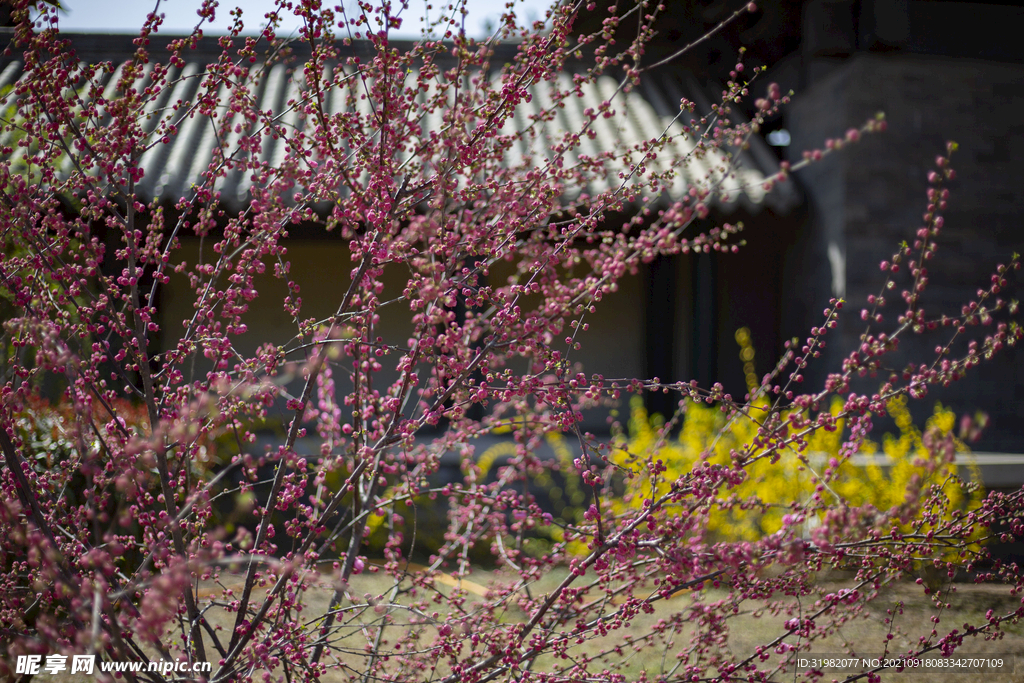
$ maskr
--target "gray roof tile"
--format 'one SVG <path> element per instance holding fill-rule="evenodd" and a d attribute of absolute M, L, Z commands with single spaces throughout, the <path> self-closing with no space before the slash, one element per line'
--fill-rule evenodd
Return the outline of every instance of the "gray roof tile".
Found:
<path fill-rule="evenodd" d="M 622 176 L 642 155 L 630 147 L 669 134 L 673 136 L 648 166 L 648 172 L 665 173 L 675 167 L 678 172 L 661 197 L 662 202 L 680 200 L 692 186 L 713 182 L 720 188 L 712 202 L 726 212 L 739 205 L 753 212 L 765 205 L 784 213 L 798 201 L 791 183 L 777 185 L 768 193 L 762 188 L 765 178 L 779 171 L 777 161 L 759 135 L 752 135 L 748 150 L 733 150 L 731 162 L 718 150 L 698 156 L 693 138 L 682 133 L 682 126 L 697 118 L 685 111 L 680 117 L 677 103 L 683 98 L 696 103 L 703 114 L 711 111 L 707 96 L 691 75 L 665 70 L 644 74 L 638 88 L 619 90 L 617 80 L 605 75 L 581 87 L 581 96 L 569 96 L 551 117 L 541 113 L 553 105 L 549 83 L 534 83 L 529 89 L 530 96 L 504 125 L 502 132 L 531 131 L 509 147 L 504 156 L 505 163 L 514 166 L 525 163 L 541 168 L 557 155 L 551 149 L 564 142 L 566 134 L 582 129 L 588 108 L 595 109 L 611 98 L 614 115 L 610 118 L 598 117 L 593 124 L 594 138 L 583 136 L 578 147 L 563 154 L 563 164 L 572 165 L 613 150 L 619 153 L 603 177 L 594 177 L 588 186 L 565 188 L 569 198 L 585 193 L 592 195 L 624 182 Z M 182 69 L 172 67 L 167 88 L 145 108 L 144 132 L 152 133 L 162 119 L 177 123 L 178 132 L 165 143 L 155 139 L 139 161 L 146 175 L 136 188 L 143 198 L 174 201 L 182 196 L 209 166 L 219 143 L 225 151 L 234 149 L 242 134 L 231 128 L 222 141 L 209 116 L 187 116 L 188 107 L 174 109 L 174 103 L 194 101 L 215 55 L 201 51 L 185 55 L 189 59 Z M 290 130 L 303 130 L 307 124 L 296 105 L 308 89 L 301 71 L 279 62 L 268 66 L 258 61 L 250 67 L 250 76 L 267 71 L 252 93 L 259 109 L 272 114 L 276 123 Z M 369 85 L 350 77 L 343 86 L 329 93 L 325 103 L 330 113 L 342 113 L 353 101 L 357 112 L 368 116 L 374 108 L 366 95 Z M 252 174 L 235 169 L 216 181 L 225 207 L 236 211 L 248 202 Z M 288 147 L 285 141 L 269 135 L 263 139 L 259 158 L 275 167 L 287 158 Z M 22 64 L 16 60 L 0 63 L 0 95 L 10 103 L 11 87 L 22 75 Z M 418 123 L 424 140 L 444 125 L 437 111 L 426 113 Z M 91 52 L 116 63 L 117 47 L 105 46 L 101 37 L 89 37 Z M 120 68 L 99 74 L 105 97 L 113 96 L 112 87 Z M 563 91 L 572 85 L 573 67 L 569 67 L 554 80 Z M 217 122 L 235 116 L 223 105 L 217 108 Z M 147 85 L 153 69 L 145 69 L 138 87 Z M 417 96 L 420 103 L 433 95 L 430 90 Z M 401 161 L 408 161 L 412 147 L 403 151 Z M 347 67 L 330 65 L 330 74 Z M 733 121 L 740 121 L 738 112 L 732 110 Z M 414 80 L 419 75 L 412 71 L 406 78 Z"/>

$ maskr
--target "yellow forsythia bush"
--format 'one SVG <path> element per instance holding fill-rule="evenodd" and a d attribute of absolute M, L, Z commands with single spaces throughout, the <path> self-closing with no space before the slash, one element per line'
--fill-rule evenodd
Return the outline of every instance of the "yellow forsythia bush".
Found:
<path fill-rule="evenodd" d="M 710 515 L 710 531 L 723 540 L 752 540 L 778 531 L 792 501 L 807 501 L 821 481 L 818 476 L 831 463 L 836 472 L 820 495 L 834 499 L 825 499 L 826 507 L 845 505 L 856 508 L 868 503 L 881 512 L 916 502 L 911 497 L 933 485 L 941 486 L 946 500 L 944 518 L 954 509 L 977 506 L 982 496 L 980 486 L 967 493 L 955 480 L 958 466 L 929 451 L 906 406 L 906 400 L 901 397 L 890 401 L 887 407 L 899 430 L 899 436 L 885 434 L 881 446 L 867 441 L 861 446 L 857 462 L 839 459 L 844 420 L 837 418 L 835 431 L 818 430 L 808 441 L 803 463 L 797 453 L 783 449 L 776 463 L 765 457 L 747 466 L 748 477 L 733 489 L 721 489 Z M 643 501 L 666 492 L 671 482 L 690 471 L 705 453 L 708 462 L 728 466 L 731 452 L 744 451 L 756 435 L 758 425 L 743 417 L 729 421 L 717 407 L 688 401 L 678 437 L 662 437 L 660 417 L 650 418 L 638 396 L 633 398 L 627 434 L 620 435 L 614 457 L 617 464 L 638 474 L 626 480 L 624 494 L 614 503 L 622 509 L 641 506 Z M 937 404 L 924 432 L 936 435 L 941 440 L 950 439 L 955 420 L 954 413 Z M 653 483 L 642 463 L 659 461 L 667 468 Z M 759 500 L 759 505 L 730 505 L 727 500 Z M 830 408 L 833 415 L 838 415 L 843 403 L 838 397 Z M 956 452 L 968 451 L 960 441 L 954 440 Z M 971 477 L 978 481 L 976 468 Z"/>

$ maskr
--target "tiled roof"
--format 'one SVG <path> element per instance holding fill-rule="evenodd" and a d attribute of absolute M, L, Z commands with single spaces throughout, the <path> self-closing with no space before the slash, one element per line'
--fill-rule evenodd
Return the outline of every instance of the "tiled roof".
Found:
<path fill-rule="evenodd" d="M 596 137 L 583 139 L 579 147 L 567 153 L 566 163 L 574 163 L 579 155 L 590 156 L 674 133 L 673 139 L 657 159 L 648 165 L 653 172 L 664 171 L 674 162 L 681 171 L 661 198 L 662 202 L 680 200 L 693 186 L 707 183 L 709 176 L 719 191 L 714 193 L 713 204 L 727 212 L 740 205 L 754 213 L 765 205 L 784 213 L 798 201 L 791 183 L 778 184 L 768 193 L 763 188 L 765 178 L 778 172 L 778 161 L 760 136 L 752 135 L 747 150 L 734 150 L 731 163 L 718 151 L 697 159 L 692 138 L 681 134 L 683 118 L 677 116 L 682 98 L 697 104 L 696 116 L 711 112 L 708 95 L 690 74 L 667 69 L 645 73 L 637 89 L 615 93 L 618 83 L 609 75 L 582 86 L 582 96 L 569 96 L 551 121 L 530 118 L 550 105 L 550 84 L 536 83 L 530 86 L 530 98 L 516 109 L 515 116 L 504 124 L 506 134 L 534 125 L 538 134 L 515 144 L 506 154 L 505 161 L 513 165 L 529 157 L 531 165 L 543 166 L 552 155 L 551 145 L 561 140 L 567 131 L 580 129 L 586 119 L 586 109 L 596 109 L 611 96 L 615 116 L 597 119 L 592 126 Z M 153 145 L 139 162 L 145 173 L 137 189 L 142 198 L 173 201 L 182 196 L 210 162 L 217 142 L 215 130 L 207 116 L 185 117 L 167 143 Z M 255 71 L 266 69 L 262 87 L 252 89 L 257 108 L 278 114 L 281 125 L 302 129 L 306 122 L 288 102 L 301 99 L 304 84 L 300 70 L 282 62 L 266 66 L 258 61 L 250 67 Z M 172 84 L 146 110 L 154 115 L 147 125 L 147 132 L 155 129 L 159 116 L 171 116 L 167 105 L 196 98 L 208 65 L 217 58 L 217 53 L 207 48 L 186 53 L 183 67 L 173 67 L 167 82 Z M 80 60 L 121 64 L 135 51 L 128 36 L 81 35 L 72 37 Z M 233 171 L 217 182 L 223 204 L 233 211 L 247 204 L 251 180 L 248 173 Z M 589 186 L 566 189 L 569 195 L 583 193 L 594 194 L 622 182 L 619 175 L 627 164 L 607 164 L 607 177 L 594 179 Z M 22 75 L 22 65 L 16 58 L 0 60 L 0 93 L 6 92 Z M 284 141 L 269 136 L 262 143 L 261 159 L 275 165 L 288 153 Z M 342 112 L 349 98 L 339 88 L 325 99 L 330 113 Z M 121 69 L 99 71 L 97 86 L 111 91 Z M 557 85 L 564 90 L 571 84 L 575 67 L 569 67 L 559 75 Z M 425 136 L 439 121 L 424 120 L 420 124 Z M 348 79 L 348 87 L 358 87 L 361 96 L 364 86 L 356 79 Z M 728 167 L 729 174 L 716 173 L 713 169 Z M 357 106 L 371 106 L 356 96 Z M 733 122 L 738 120 L 737 112 L 730 112 Z M 355 53 L 367 46 L 355 46 Z"/>

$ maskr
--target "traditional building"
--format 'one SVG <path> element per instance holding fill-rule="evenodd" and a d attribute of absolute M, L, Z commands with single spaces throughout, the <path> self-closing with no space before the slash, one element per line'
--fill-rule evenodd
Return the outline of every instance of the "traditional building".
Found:
<path fill-rule="evenodd" d="M 657 137 L 686 97 L 707 111 L 741 44 L 750 45 L 746 60 L 776 65 L 754 89 L 773 81 L 797 92 L 791 105 L 763 128 L 775 150 L 759 138 L 738 158 L 736 186 L 728 201 L 716 201 L 709 222 L 744 221 L 747 246 L 737 254 L 689 255 L 655 261 L 638 277 L 627 278 L 592 323 L 578 358 L 587 370 L 611 377 L 654 376 L 669 380 L 723 381 L 730 392 L 743 394 L 744 373 L 733 334 L 741 327 L 750 328 L 758 375 L 772 367 L 788 338 L 807 335 L 830 297 L 842 296 L 850 302 L 827 356 L 808 373 L 808 387 L 818 385 L 856 343 L 863 327 L 857 313 L 882 284 L 878 264 L 915 233 L 926 204 L 927 170 L 950 138 L 961 144 L 952 164 L 958 171 L 925 304 L 939 313 L 959 314 L 959 306 L 986 284 L 993 267 L 1024 245 L 1019 215 L 1024 184 L 1024 130 L 1019 122 L 1024 84 L 1024 10 L 1008 5 L 902 0 L 776 0 L 723 29 L 663 69 L 645 75 L 642 85 L 621 100 L 627 116 L 596 129 L 595 150 L 619 137 Z M 922 420 L 937 399 L 961 413 L 988 412 L 992 421 L 979 450 L 1024 453 L 1024 365 L 1011 348 L 947 391 L 936 391 L 919 406 Z M 161 198 L 170 208 L 209 161 L 216 134 L 207 119 L 185 120 L 171 143 L 154 147 L 143 160 L 146 175 L 138 189 L 146 199 Z M 348 254 L 344 241 L 300 228 L 293 230 L 289 249 L 299 285 L 336 291 L 346 285 Z M 647 54 L 651 61 L 673 53 L 734 11 L 726 2 L 672 2 L 658 23 L 659 37 Z M 758 181 L 776 172 L 780 158 L 822 145 L 879 112 L 885 111 L 889 129 L 807 168 L 766 194 Z M 206 65 L 220 54 L 213 42 L 191 52 L 156 107 L 194 95 Z M 257 93 L 260 108 L 289 116 L 286 105 L 300 86 L 288 64 L 275 64 Z M 134 49 L 129 36 L 73 36 L 81 60 L 122 62 Z M 272 339 L 295 331 L 283 312 L 269 306 L 252 309 L 249 338 Z M 570 102 L 544 134 L 550 140 L 582 119 L 582 109 L 606 98 L 601 80 L 581 99 Z M 182 282 L 174 280 L 160 292 L 167 322 L 189 316 L 189 300 L 179 294 Z M 235 211 L 247 200 L 247 177 L 236 173 L 220 186 L 225 207 Z M 702 169 L 695 166 L 661 200 L 672 201 L 700 180 Z M 8 56 L 0 64 L 0 88 L 17 81 L 22 65 Z M 921 345 L 909 338 L 901 347 L 906 358 L 929 358 L 933 337 Z M 603 19 L 600 9 L 577 18 L 579 30 L 592 30 Z M 203 245 L 184 237 L 181 258 L 193 262 Z M 673 409 L 672 397 L 654 396 L 648 406 L 661 413 Z M 270 161 L 287 152 L 271 139 L 261 153 Z M 329 313 L 320 302 L 307 300 L 309 316 Z M 605 415 L 594 413 L 585 426 L 601 430 Z M 385 333 L 404 339 L 401 321 Z M 268 278 L 269 299 L 280 282 Z M 327 104 L 343 107 L 340 93 Z M 543 153 L 521 148 L 517 154 Z"/>
<path fill-rule="evenodd" d="M 710 217 L 690 231 L 727 221 L 745 223 L 744 237 L 752 245 L 735 258 L 738 268 L 719 273 L 711 255 L 674 257 L 650 264 L 640 276 L 627 276 L 591 320 L 576 358 L 588 372 L 599 372 L 610 378 L 659 377 L 668 381 L 694 377 L 706 385 L 716 380 L 719 367 L 731 367 L 735 352 L 732 334 L 741 325 L 750 326 L 761 357 L 772 358 L 781 342 L 778 336 L 782 312 L 782 263 L 786 244 L 791 241 L 800 211 L 799 196 L 790 182 L 765 192 L 765 179 L 779 171 L 779 161 L 760 137 L 754 136 L 747 150 L 736 149 L 730 162 L 715 153 L 704 159 L 694 158 L 655 203 L 662 208 L 682 199 L 692 187 L 714 183 L 725 191 L 714 193 Z M 667 67 L 643 76 L 639 87 L 615 96 L 619 116 L 594 122 L 595 138 L 585 139 L 575 154 L 596 156 L 625 142 L 654 139 L 691 121 L 677 121 L 681 99 L 697 104 L 696 116 L 709 114 L 715 86 L 700 82 L 689 72 Z M 209 116 L 183 117 L 176 133 L 164 144 L 150 146 L 139 162 L 145 173 L 135 189 L 143 201 L 158 200 L 173 219 L 176 202 L 190 192 L 191 184 L 209 165 L 219 138 Z M 533 122 L 530 118 L 548 104 L 547 84 L 531 86 L 531 100 L 520 106 L 507 126 L 540 128 L 532 143 L 517 144 L 510 152 L 510 164 L 530 156 L 541 166 L 551 154 L 550 144 L 586 121 L 585 109 L 596 108 L 616 91 L 616 83 L 609 75 L 583 87 L 583 97 L 568 97 L 554 120 Z M 304 292 L 341 292 L 348 283 L 348 244 L 335 233 L 301 225 L 291 226 L 288 246 L 293 276 Z M 292 46 L 293 58 L 266 65 L 259 60 L 250 67 L 263 75 L 252 94 L 260 111 L 279 113 L 282 125 L 301 130 L 305 124 L 292 103 L 302 96 L 302 43 Z M 253 352 L 261 342 L 283 343 L 295 333 L 294 323 L 278 304 L 287 295 L 282 282 L 267 275 L 261 297 L 250 305 L 247 323 L 249 331 L 239 342 L 242 352 Z M 185 53 L 185 63 L 172 69 L 168 86 L 148 107 L 150 131 L 168 106 L 196 98 L 208 65 L 220 57 L 220 46 L 210 40 Z M 159 289 L 164 347 L 174 345 L 181 321 L 192 317 L 192 301 L 184 276 L 175 276 Z M 131 36 L 69 35 L 82 62 L 123 64 L 135 51 Z M 216 184 L 222 206 L 229 212 L 243 211 L 250 201 L 250 174 L 234 171 Z M 410 316 L 382 317 L 380 331 L 384 338 L 405 341 L 411 330 Z M 174 259 L 197 264 L 204 248 L 203 240 L 183 233 Z M 595 194 L 620 182 L 617 167 L 611 166 L 606 179 L 595 179 L 591 186 L 566 188 L 570 195 Z M 328 317 L 334 307 L 333 297 L 305 297 L 303 316 Z M 260 158 L 276 166 L 288 152 L 285 141 L 267 137 L 262 146 Z M 22 64 L 10 58 L 0 69 L 0 88 L 11 86 L 20 78 Z M 682 135 L 670 146 L 667 157 L 683 158 L 693 149 L 693 140 Z M 330 92 L 326 104 L 332 114 L 344 109 L 349 92 Z M 607 430 L 606 411 L 595 411 L 587 417 L 587 429 Z M 154 60 L 165 58 L 167 38 L 153 39 L 148 47 Z M 111 90 L 118 76 L 118 70 L 101 74 L 95 87 Z M 493 62 L 499 65 L 515 56 L 515 45 L 500 46 Z M 584 62 L 569 64 L 560 79 L 569 84 L 575 71 L 588 68 Z M 397 296 L 405 285 L 396 274 L 383 297 Z M 675 408 L 658 395 L 651 406 L 662 413 Z M 349 50 L 368 56 L 369 44 L 354 43 Z M 361 92 L 354 93 L 357 108 L 372 106 Z M 426 133 L 442 124 L 425 120 L 422 127 Z M 728 340 L 723 354 L 718 353 L 719 339 Z M 717 173 L 715 166 L 730 167 L 730 174 Z"/>

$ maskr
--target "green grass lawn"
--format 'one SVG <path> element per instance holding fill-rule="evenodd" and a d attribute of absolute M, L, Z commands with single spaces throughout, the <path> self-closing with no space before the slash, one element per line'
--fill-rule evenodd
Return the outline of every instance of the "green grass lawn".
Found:
<path fill-rule="evenodd" d="M 697 592 L 680 592 L 671 599 L 655 602 L 653 613 L 636 615 L 620 628 L 568 647 L 566 659 L 543 653 L 529 667 L 535 672 L 565 670 L 571 663 L 587 657 L 596 658 L 591 671 L 609 670 L 623 675 L 625 681 L 655 680 L 662 675 L 679 676 L 687 662 L 709 677 L 717 671 L 708 657 L 731 655 L 740 659 L 753 655 L 757 647 L 785 632 L 784 622 L 792 616 L 773 612 L 761 601 L 736 602 L 712 651 L 698 658 L 692 651 L 692 640 L 706 626 L 692 616 L 694 607 L 729 598 L 727 590 L 711 588 Z M 854 653 L 861 657 L 882 655 L 888 641 L 888 654 L 904 652 L 930 631 L 936 608 L 922 586 L 903 580 L 882 589 L 860 616 L 829 629 L 826 640 L 813 642 L 806 656 Z M 381 571 L 353 577 L 348 588 L 348 599 L 343 602 L 348 625 L 337 632 L 336 649 L 322 660 L 330 666 L 323 683 L 360 680 L 367 662 L 367 650 L 378 638 L 388 642 L 381 650 L 390 650 L 393 636 L 407 626 L 411 616 L 426 614 L 409 610 L 410 598 L 389 599 L 395 582 Z M 957 655 L 1014 655 L 1016 669 L 1012 674 L 953 670 L 934 672 L 882 671 L 881 681 L 976 683 L 1007 683 L 1024 680 L 1024 625 L 1007 625 L 1002 639 L 966 639 Z M 980 623 L 989 609 L 1005 614 L 1020 604 L 1020 597 L 1011 597 L 1008 586 L 984 585 L 961 585 L 944 596 L 951 607 L 938 612 L 940 620 L 935 626 L 940 636 L 968 622 Z M 223 572 L 218 581 L 204 582 L 199 589 L 206 617 L 226 644 L 235 616 L 220 605 L 225 587 L 238 593 L 243 583 L 242 574 Z M 477 569 L 461 582 L 447 574 L 435 578 L 435 595 L 446 596 L 454 590 L 462 591 L 466 599 L 463 609 L 471 612 L 483 601 L 488 587 L 513 579 L 506 572 Z M 311 633 L 316 633 L 315 619 L 326 611 L 335 587 L 330 577 L 324 575 L 304 595 L 302 612 L 291 616 L 306 622 Z M 433 607 L 439 614 L 439 620 L 420 619 L 418 638 L 405 649 L 418 649 L 430 659 L 443 613 L 442 602 Z M 544 573 L 528 587 L 533 598 L 542 599 L 566 577 L 565 569 Z M 660 620 L 676 624 L 666 635 L 642 648 L 634 647 Z M 448 659 L 437 657 L 434 666 L 417 680 L 438 680 L 451 673 Z M 510 603 L 500 616 L 503 624 L 524 623 L 529 615 Z M 835 592 L 850 584 L 824 577 L 816 585 L 826 592 Z M 55 683 L 91 680 L 93 676 L 44 675 Z M 770 680 L 781 681 L 808 680 L 779 670 Z M 841 680 L 849 674 L 828 672 L 820 681 Z M 801 598 L 805 614 L 812 610 L 813 596 Z M 282 666 L 271 672 L 272 679 L 286 681 Z M 405 652 L 391 652 L 394 666 L 399 667 Z M 377 628 L 386 617 L 393 622 L 381 636 Z M 618 609 L 614 600 L 602 606 L 605 615 Z M 147 649 L 154 660 L 161 657 L 154 649 Z M 261 681 L 265 672 L 257 671 L 253 680 Z M 806 646 L 792 637 L 786 642 Z M 494 680 L 516 680 L 505 675 Z M 256 591 L 259 598 L 266 588 Z"/>
<path fill-rule="evenodd" d="M 930 633 L 932 615 L 940 615 L 935 628 L 940 636 L 968 622 L 979 623 L 990 608 L 998 613 L 1011 611 L 1021 598 L 1012 598 L 1007 587 L 992 585 L 962 585 L 943 599 L 952 607 L 938 611 L 921 586 L 907 580 L 884 587 L 860 616 L 830 629 L 826 640 L 813 643 L 809 650 L 813 655 L 855 653 L 859 656 L 880 655 L 887 650 L 889 654 L 905 652 L 923 635 Z M 690 642 L 701 625 L 688 616 L 692 606 L 728 598 L 725 589 L 709 589 L 698 592 L 682 592 L 670 600 L 656 602 L 653 614 L 638 614 L 622 627 L 602 637 L 592 637 L 568 649 L 569 662 L 582 656 L 605 656 L 606 662 L 596 669 L 610 668 L 633 682 L 645 671 L 649 680 L 666 673 L 678 674 L 680 657 L 690 653 L 689 663 L 702 667 L 702 660 L 693 656 Z M 394 582 L 382 572 L 353 576 L 344 605 L 351 610 L 353 626 L 342 633 L 347 636 L 328 661 L 332 667 L 324 681 L 348 681 L 365 667 L 366 647 L 372 644 L 383 613 L 393 616 L 392 634 L 406 622 L 405 599 L 388 600 Z M 882 681 L 895 681 L 907 678 L 965 683 L 1024 681 L 1024 626 L 1009 624 L 1000 640 L 968 639 L 957 653 L 965 655 L 1001 654 L 1017 656 L 1015 674 L 953 671 L 927 672 L 882 672 Z M 784 632 L 788 615 L 771 612 L 761 600 L 737 603 L 712 654 L 748 657 L 762 644 Z M 465 591 L 467 611 L 482 600 L 487 586 L 512 578 L 505 573 L 477 569 L 460 584 L 452 576 L 444 575 L 435 584 L 437 591 L 448 593 L 458 585 Z M 327 608 L 333 589 L 326 576 L 315 589 L 306 592 L 303 619 L 319 615 Z M 640 649 L 629 642 L 647 634 L 660 619 L 680 622 L 672 635 Z M 534 598 L 550 593 L 565 576 L 565 570 L 547 572 L 529 587 Z M 536 658 L 531 667 L 534 672 L 563 669 L 568 661 L 546 654 Z M 214 605 L 205 614 L 223 632 L 229 632 L 234 617 Z M 429 623 L 422 627 L 418 642 L 425 651 L 431 648 L 437 629 Z M 528 614 L 511 605 L 501 615 L 505 623 L 525 622 Z M 444 658 L 438 659 L 431 678 L 444 678 L 450 671 Z M 843 582 L 821 580 L 818 586 L 828 593 L 848 586 Z M 220 584 L 240 589 L 241 577 L 223 574 Z M 797 681 L 793 674 L 779 672 L 771 680 Z M 822 681 L 846 676 L 830 672 Z M 617 609 L 612 601 L 605 608 L 608 613 Z M 384 607 L 375 609 L 367 605 L 368 600 Z M 890 610 L 896 614 L 891 623 L 886 623 Z M 804 645 L 791 637 L 787 642 Z"/>

